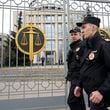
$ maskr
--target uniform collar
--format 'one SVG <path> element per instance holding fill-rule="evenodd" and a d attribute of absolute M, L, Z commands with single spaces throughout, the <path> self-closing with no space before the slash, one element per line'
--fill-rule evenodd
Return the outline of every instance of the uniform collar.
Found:
<path fill-rule="evenodd" d="M 72 42 L 70 45 L 71 50 L 72 49 L 78 45 L 81 40 L 80 38 L 78 41 Z"/>
<path fill-rule="evenodd" d="M 90 50 L 92 48 L 93 49 L 96 45 L 99 40 L 100 38 L 101 40 L 101 37 L 99 33 L 100 32 L 96 32 L 94 36 L 89 39 L 86 40 L 86 45 Z"/>

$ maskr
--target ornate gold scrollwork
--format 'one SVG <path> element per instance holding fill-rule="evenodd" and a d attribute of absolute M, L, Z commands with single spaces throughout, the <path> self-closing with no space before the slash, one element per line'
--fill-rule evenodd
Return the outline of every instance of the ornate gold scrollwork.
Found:
<path fill-rule="evenodd" d="M 99 32 L 102 37 L 107 41 L 110 41 L 110 33 L 104 29 L 99 29 Z"/>

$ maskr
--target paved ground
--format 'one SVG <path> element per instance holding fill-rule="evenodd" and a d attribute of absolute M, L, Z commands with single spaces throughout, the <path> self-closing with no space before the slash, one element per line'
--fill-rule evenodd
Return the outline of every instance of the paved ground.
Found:
<path fill-rule="evenodd" d="M 0 68 L 0 88 L 0 98 L 3 98 L 3 95 L 8 98 L 13 98 L 14 96 L 18 98 L 19 99 L 20 98 L 20 94 L 24 94 L 23 95 L 21 98 L 25 96 L 25 98 L 29 96 L 30 97 L 34 96 L 34 93 L 37 98 L 37 95 L 40 96 L 40 91 L 44 90 L 42 95 L 46 94 L 47 97 L 47 92 L 49 96 L 54 94 L 55 91 L 57 97 L 58 94 L 64 94 L 65 84 L 64 82 L 63 84 L 64 76 L 64 70 L 63 66 L 46 66 L 44 67 L 40 66 L 38 67 L 36 66 L 32 67 L 24 67 L 26 68 L 21 67 L 17 68 L 18 67 L 12 68 Z M 55 108 L 48 108 L 40 109 L 42 108 L 36 109 L 31 109 L 34 110 L 69 110 L 69 108 L 59 108 L 53 107 Z M 87 103 L 87 98 L 85 94 L 85 100 Z M 89 110 L 89 108 L 86 109 Z M 61 92 L 60 90 L 61 88 Z M 11 97 L 12 95 L 13 97 Z M 17 96 L 18 94 L 18 97 Z"/>
<path fill-rule="evenodd" d="M 46 110 L 71 110 L 68 108 L 63 108 L 59 109 L 55 108 L 53 109 L 43 109 Z M 89 110 L 89 108 L 85 109 L 88 110 Z M 39 108 L 39 110 L 40 110 L 40 109 Z"/>

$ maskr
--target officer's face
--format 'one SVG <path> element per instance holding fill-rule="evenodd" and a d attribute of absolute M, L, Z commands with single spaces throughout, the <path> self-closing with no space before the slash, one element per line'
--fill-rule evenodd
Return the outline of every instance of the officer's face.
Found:
<path fill-rule="evenodd" d="M 70 40 L 75 41 L 79 40 L 81 37 L 81 33 L 79 32 L 74 32 L 70 33 Z"/>
<path fill-rule="evenodd" d="M 84 38 L 85 39 L 90 38 L 93 34 L 93 29 L 92 25 L 88 23 L 89 24 L 83 24 L 82 27 L 82 34 Z"/>

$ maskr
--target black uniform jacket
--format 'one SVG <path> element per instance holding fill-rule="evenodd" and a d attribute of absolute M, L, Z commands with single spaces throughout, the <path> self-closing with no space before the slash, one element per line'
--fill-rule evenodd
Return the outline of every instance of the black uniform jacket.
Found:
<path fill-rule="evenodd" d="M 98 90 L 99 90 L 102 95 L 104 96 L 104 100 L 106 100 L 108 104 L 109 101 L 110 103 L 110 44 L 109 40 L 108 42 L 103 39 L 98 32 L 92 37 L 92 38 L 87 40 L 86 43 L 84 52 L 83 57 L 81 62 L 82 64 L 80 72 L 80 81 L 81 81 L 86 92 L 89 94 L 93 91 Z"/>
<path fill-rule="evenodd" d="M 80 57 L 82 53 L 82 47 L 81 49 L 82 44 L 83 44 L 81 40 L 77 40 L 79 41 L 73 42 L 70 44 L 70 49 L 67 55 L 67 59 L 68 71 L 67 75 L 66 80 L 69 81 L 73 82 L 74 84 L 79 82 L 76 81 L 79 81 L 80 65 L 81 67 L 80 62 Z"/>

